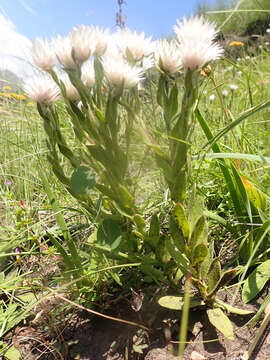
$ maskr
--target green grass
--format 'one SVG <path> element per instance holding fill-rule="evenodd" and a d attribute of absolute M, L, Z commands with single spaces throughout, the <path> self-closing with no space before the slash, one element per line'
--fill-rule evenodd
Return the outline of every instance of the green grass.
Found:
<path fill-rule="evenodd" d="M 229 35 L 234 36 L 236 35 L 235 29 L 237 29 L 237 35 L 252 35 L 252 34 L 259 35 L 264 34 L 269 24 L 269 0 L 224 0 L 217 0 L 215 4 L 211 6 L 207 5 L 204 3 L 199 4 L 197 8 L 197 13 L 203 13 L 211 21 L 215 21 L 222 32 L 225 36 Z"/>

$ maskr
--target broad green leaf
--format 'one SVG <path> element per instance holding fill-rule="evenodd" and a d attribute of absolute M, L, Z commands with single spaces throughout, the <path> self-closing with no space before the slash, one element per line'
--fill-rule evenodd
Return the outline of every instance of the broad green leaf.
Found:
<path fill-rule="evenodd" d="M 215 259 L 214 259 L 209 269 L 206 279 L 202 279 L 207 283 L 207 290 L 208 294 L 212 293 L 216 288 L 220 280 L 221 276 L 221 266 L 220 262 L 218 258 L 217 258 Z"/>
<path fill-rule="evenodd" d="M 231 340 L 234 340 L 234 336 L 233 327 L 231 322 L 229 319 L 220 308 L 216 308 L 212 309 L 208 309 L 207 312 L 208 317 L 211 324 L 217 329 L 227 338 Z"/>
<path fill-rule="evenodd" d="M 160 305 L 163 307 L 174 310 L 181 310 L 183 306 L 184 302 L 184 297 L 180 296 L 164 296 L 158 300 L 159 305 Z M 191 297 L 190 300 L 190 308 L 201 306 L 205 305 L 204 301 L 194 297 Z"/>
<path fill-rule="evenodd" d="M 208 254 L 208 249 L 206 245 L 202 243 L 199 243 L 194 249 L 192 253 L 192 265 L 195 266 L 200 263 L 202 263 L 207 256 Z"/>
<path fill-rule="evenodd" d="M 109 219 L 105 219 L 102 223 L 98 228 L 97 235 L 97 241 L 99 245 L 108 247 L 112 250 L 115 250 L 121 243 L 122 238 L 121 233 L 122 235 L 122 230 L 120 224 L 117 222 L 113 220 Z"/>
<path fill-rule="evenodd" d="M 231 313 L 242 315 L 248 315 L 255 312 L 252 310 L 248 310 L 237 308 L 226 303 L 216 298 L 215 301 L 215 302 L 218 306 L 223 308 L 225 310 Z"/>
<path fill-rule="evenodd" d="M 248 277 L 245 281 L 244 284 L 242 292 L 242 298 L 245 303 L 249 302 L 251 300 L 262 290 L 266 283 L 270 278 L 270 260 L 266 260 L 266 261 L 259 265 Z"/>
<path fill-rule="evenodd" d="M 95 185 L 95 176 L 93 172 L 88 168 L 84 166 L 79 166 L 73 173 L 71 179 L 71 187 L 73 191 L 79 194 L 83 195 L 87 195 L 90 191 Z"/>
<path fill-rule="evenodd" d="M 190 230 L 189 225 L 186 218 L 185 212 L 183 206 L 179 203 L 177 203 L 174 208 L 173 211 L 173 215 L 174 219 L 178 225 L 182 232 L 185 238 L 188 238 L 189 236 Z"/>

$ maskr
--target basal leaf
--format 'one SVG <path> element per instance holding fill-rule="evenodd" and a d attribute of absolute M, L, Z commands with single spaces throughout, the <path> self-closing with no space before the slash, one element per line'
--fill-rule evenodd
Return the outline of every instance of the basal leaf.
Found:
<path fill-rule="evenodd" d="M 231 340 L 234 340 L 234 336 L 233 327 L 231 322 L 229 319 L 220 308 L 216 308 L 212 309 L 208 309 L 207 312 L 208 317 L 211 324 L 217 329 L 227 338 Z"/>
<path fill-rule="evenodd" d="M 243 309 L 237 308 L 226 303 L 216 298 L 215 301 L 217 304 L 217 305 L 221 307 L 225 310 L 231 313 L 242 315 L 248 315 L 254 312 L 255 311 Z"/>
<path fill-rule="evenodd" d="M 158 300 L 159 305 L 160 305 L 163 307 L 174 310 L 181 310 L 184 303 L 184 298 L 181 296 L 164 296 Z M 196 307 L 205 305 L 205 303 L 201 300 L 197 298 L 193 297 L 191 297 L 190 300 L 190 308 Z"/>

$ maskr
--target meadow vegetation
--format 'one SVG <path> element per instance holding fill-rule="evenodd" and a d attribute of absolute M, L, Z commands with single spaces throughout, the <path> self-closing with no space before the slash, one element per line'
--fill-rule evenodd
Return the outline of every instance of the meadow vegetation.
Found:
<path fill-rule="evenodd" d="M 11 360 L 23 358 L 12 340 L 11 331 L 27 330 L 37 349 L 42 348 L 35 358 L 42 358 L 67 359 L 74 344 L 66 342 L 63 335 L 76 311 L 83 310 L 140 328 L 132 346 L 133 355 L 142 356 L 148 345 L 146 337 L 152 322 L 146 323 L 140 313 L 148 303 L 178 311 L 177 316 L 181 323 L 179 357 L 183 356 L 190 307 L 206 310 L 211 325 L 216 327 L 220 335 L 233 341 L 235 335 L 229 319 L 232 313 L 243 317 L 250 314 L 246 304 L 261 296 L 269 281 L 270 201 L 270 32 L 265 27 L 252 45 L 245 39 L 232 35 L 238 28 L 238 34 L 246 36 L 254 21 L 265 23 L 269 20 L 267 12 L 250 13 L 244 17 L 236 11 L 222 28 L 224 53 L 205 60 L 202 64 L 179 66 L 179 58 L 184 65 L 186 60 L 180 56 L 171 63 L 164 57 L 175 43 L 160 44 L 156 67 L 145 65 L 147 74 L 141 84 L 142 72 L 131 66 L 142 61 L 143 55 L 137 59 L 130 49 L 124 54 L 129 65 L 123 64 L 120 80 L 113 76 L 109 61 L 101 60 L 104 49 L 96 53 L 91 74 L 81 82 L 82 61 L 85 54 L 75 49 L 68 60 L 59 50 L 57 57 L 65 71 L 57 71 L 49 64 L 42 66 L 58 85 L 58 93 L 50 84 L 50 99 L 41 96 L 47 83 L 37 93 L 32 82 L 14 93 L 10 84 L 3 85 L 0 91 L 1 166 L 0 189 L 1 202 L 0 253 L 0 285 L 1 293 L 0 316 L 0 354 Z M 264 316 L 270 297 L 266 292 L 253 317 L 248 318 L 245 326 L 263 324 L 257 331 L 261 336 L 270 320 L 270 310 Z M 131 312 L 138 313 L 138 317 L 117 319 L 116 310 L 128 304 Z M 228 13 L 204 14 L 221 25 L 228 18 Z M 256 3 L 267 9 L 267 0 L 258 2 L 244 1 L 237 10 L 253 7 Z M 47 44 L 38 42 L 35 49 L 46 48 Z M 72 36 L 76 38 L 81 30 L 77 27 Z M 245 355 L 247 360 L 254 349 L 251 344 L 250 353 Z M 78 350 L 73 359 L 80 359 Z M 40 63 L 40 57 L 36 54 L 36 63 Z M 63 40 L 58 37 L 56 47 Z M 231 300 L 224 300 L 225 293 Z"/>

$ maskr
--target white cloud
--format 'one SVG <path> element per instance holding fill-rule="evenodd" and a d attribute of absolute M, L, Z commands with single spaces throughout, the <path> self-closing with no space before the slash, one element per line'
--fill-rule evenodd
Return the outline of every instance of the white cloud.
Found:
<path fill-rule="evenodd" d="M 19 76 L 24 77 L 28 76 L 33 73 L 33 69 L 29 63 L 31 62 L 31 54 L 32 42 L 25 36 L 21 34 L 16 30 L 16 26 L 7 18 L 0 14 L 0 69 L 7 69 L 13 72 Z"/>

